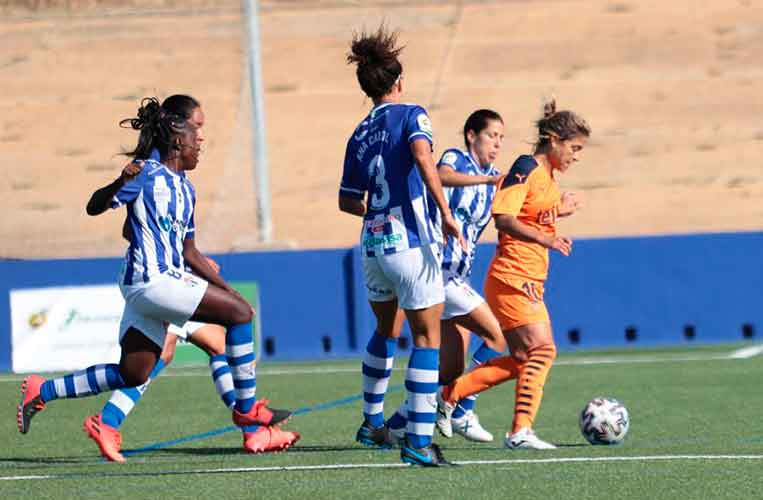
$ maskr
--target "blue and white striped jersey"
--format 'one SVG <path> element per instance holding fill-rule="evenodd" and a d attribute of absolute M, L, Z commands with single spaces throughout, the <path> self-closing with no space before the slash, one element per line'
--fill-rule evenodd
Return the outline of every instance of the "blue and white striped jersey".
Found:
<path fill-rule="evenodd" d="M 183 249 L 184 240 L 194 237 L 195 225 L 194 220 L 195 190 L 189 179 L 183 174 L 176 173 L 154 159 L 147 159 L 141 172 L 137 177 L 123 186 L 115 195 L 111 202 L 111 208 L 117 208 L 127 203 L 127 219 L 131 234 L 130 245 L 125 256 L 124 285 L 130 285 L 149 282 L 152 277 L 172 269 L 177 270 L 184 270 Z"/>
<path fill-rule="evenodd" d="M 368 257 L 391 254 L 408 249 L 426 245 L 441 240 L 438 209 L 428 192 L 415 164 L 409 145 L 414 141 L 423 139 L 433 144 L 431 123 L 424 109 L 416 105 L 387 103 L 374 107 L 369 114 L 358 126 L 348 141 L 345 157 L 343 175 L 339 192 L 340 196 L 361 199 L 367 196 L 367 211 L 364 218 L 361 243 Z"/>
<path fill-rule="evenodd" d="M 476 245 L 484 229 L 491 219 L 491 208 L 496 189 L 495 185 L 491 183 L 469 186 L 444 188 L 444 193 L 448 202 L 454 218 L 460 227 L 463 236 L 469 248 L 462 249 L 455 239 L 449 237 L 447 246 L 444 250 L 442 267 L 446 276 L 455 275 L 465 279 L 469 276 L 476 251 Z M 468 175 L 498 175 L 499 171 L 492 165 L 482 168 L 469 152 L 456 149 L 447 149 L 438 163 L 438 168 L 444 165 L 451 167 L 454 171 Z"/>

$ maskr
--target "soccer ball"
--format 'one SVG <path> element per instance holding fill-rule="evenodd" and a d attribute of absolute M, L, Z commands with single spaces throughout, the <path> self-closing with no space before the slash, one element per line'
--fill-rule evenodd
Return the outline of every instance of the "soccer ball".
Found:
<path fill-rule="evenodd" d="M 583 435 L 588 442 L 595 445 L 609 445 L 622 443 L 629 429 L 629 415 L 627 409 L 619 401 L 610 398 L 598 397 L 587 403 L 580 416 L 580 428 Z"/>

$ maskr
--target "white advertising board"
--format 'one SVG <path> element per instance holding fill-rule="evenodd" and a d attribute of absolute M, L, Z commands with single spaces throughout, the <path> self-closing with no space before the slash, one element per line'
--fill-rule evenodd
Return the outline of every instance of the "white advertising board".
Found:
<path fill-rule="evenodd" d="M 124 301 L 117 285 L 39 288 L 10 290 L 12 338 L 12 370 L 18 373 L 29 372 L 70 371 L 101 363 L 118 362 L 120 354 L 118 342 L 119 324 L 124 305 Z"/>

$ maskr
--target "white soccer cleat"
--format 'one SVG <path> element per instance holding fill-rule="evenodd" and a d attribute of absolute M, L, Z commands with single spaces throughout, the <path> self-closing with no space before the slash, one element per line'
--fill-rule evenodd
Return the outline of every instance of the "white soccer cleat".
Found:
<path fill-rule="evenodd" d="M 442 435 L 447 438 L 451 438 L 453 434 L 451 419 L 452 414 L 456 407 L 455 405 L 447 403 L 442 397 L 442 387 L 437 392 L 437 411 L 436 426 Z"/>
<path fill-rule="evenodd" d="M 472 410 L 468 410 L 461 418 L 451 418 L 451 426 L 453 431 L 468 440 L 478 442 L 492 442 L 494 438 L 492 434 L 483 428 L 480 423 L 477 415 Z"/>
<path fill-rule="evenodd" d="M 504 441 L 505 447 L 511 449 L 534 449 L 538 450 L 557 449 L 554 445 L 539 439 L 531 429 L 526 427 L 513 434 L 507 434 Z"/>

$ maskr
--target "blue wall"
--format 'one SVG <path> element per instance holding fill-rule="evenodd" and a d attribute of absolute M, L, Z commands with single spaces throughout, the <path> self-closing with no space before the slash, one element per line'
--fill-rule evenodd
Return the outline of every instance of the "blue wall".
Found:
<path fill-rule="evenodd" d="M 747 324 L 759 335 L 763 324 L 763 264 L 761 260 L 763 232 L 677 236 L 577 240 L 570 258 L 553 253 L 546 297 L 558 343 L 561 349 L 597 348 L 630 345 L 664 345 L 691 342 L 724 342 L 742 340 L 742 325 Z M 260 289 L 260 316 L 264 338 L 272 348 L 272 355 L 262 348 L 264 359 L 291 360 L 358 355 L 376 324 L 366 301 L 359 248 L 345 249 L 234 254 L 216 256 L 227 278 L 233 281 L 257 281 Z M 121 258 L 68 260 L 0 261 L 0 371 L 10 370 L 10 329 L 9 290 L 16 288 L 115 283 Z M 473 279 L 474 287 L 479 290 L 495 246 L 482 243 L 478 250 Z M 694 340 L 685 340 L 683 330 L 688 324 L 695 329 Z M 636 341 L 626 341 L 625 330 L 634 328 Z M 576 329 L 579 340 L 572 343 L 568 332 Z"/>

